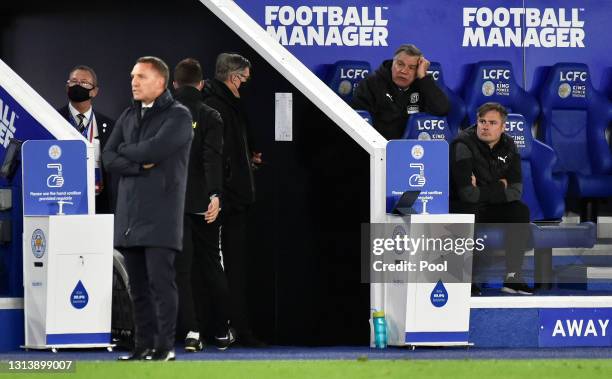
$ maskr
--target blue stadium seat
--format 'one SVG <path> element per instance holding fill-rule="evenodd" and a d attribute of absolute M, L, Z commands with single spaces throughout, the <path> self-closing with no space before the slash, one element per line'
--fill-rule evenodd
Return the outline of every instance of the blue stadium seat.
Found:
<path fill-rule="evenodd" d="M 354 90 L 359 82 L 366 77 L 371 72 L 371 67 L 369 63 L 365 61 L 341 60 L 332 64 L 327 73 L 325 81 L 330 88 L 347 103 L 351 102 Z"/>
<path fill-rule="evenodd" d="M 612 67 L 609 67 L 604 70 L 604 72 L 602 76 L 600 90 L 602 92 L 612 101 Z"/>
<path fill-rule="evenodd" d="M 451 104 L 451 108 L 447 118 L 450 128 L 454 136 L 456 136 L 466 115 L 466 107 L 462 98 L 447 87 L 445 83 L 442 68 L 440 62 L 431 62 L 428 72 L 431 74 L 438 85 L 447 96 Z"/>
<path fill-rule="evenodd" d="M 530 125 L 533 125 L 539 114 L 539 106 L 534 96 L 528 93 L 520 87 L 516 80 L 511 63 L 506 61 L 480 61 L 474 65 L 463 90 L 463 96 L 466 106 L 467 118 L 470 124 L 475 124 L 477 109 L 483 104 L 487 102 L 497 102 L 506 107 L 509 113 L 517 113 L 522 114 Z"/>
<path fill-rule="evenodd" d="M 435 140 L 439 139 L 449 141 L 449 142 L 453 139 L 454 135 L 450 129 L 449 124 L 446 117 L 439 117 L 424 113 L 416 113 L 411 115 L 407 123 L 406 128 L 402 137 L 404 139 Z"/>
<path fill-rule="evenodd" d="M 532 220 L 557 220 L 562 218 L 565 206 L 564 200 L 561 189 L 553 177 L 552 170 L 557 158 L 554 151 L 548 146 L 537 140 L 533 139 L 531 131 L 531 126 L 522 115 L 510 113 L 506 123 L 506 134 L 513 138 L 521 156 L 521 161 L 523 181 L 523 193 L 522 200 L 529 206 Z"/>
<path fill-rule="evenodd" d="M 365 120 L 371 125 L 373 125 L 372 118 L 369 112 L 364 110 L 356 110 L 357 113 Z"/>
<path fill-rule="evenodd" d="M 542 108 L 540 123 L 540 134 L 545 143 L 549 145 L 557 152 L 558 160 L 554 168 L 555 172 L 569 173 L 569 195 L 578 198 L 603 198 L 612 196 L 612 153 L 604 135 L 612 118 L 612 106 L 609 100 L 593 89 L 588 68 L 585 64 L 573 63 L 558 63 L 549 69 L 543 84 L 539 90 L 538 95 Z"/>

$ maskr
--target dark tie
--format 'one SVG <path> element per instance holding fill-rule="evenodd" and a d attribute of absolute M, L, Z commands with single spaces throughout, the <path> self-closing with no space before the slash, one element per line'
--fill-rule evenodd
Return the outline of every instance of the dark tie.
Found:
<path fill-rule="evenodd" d="M 85 116 L 84 114 L 78 114 L 77 117 L 78 121 L 77 130 L 82 134 L 85 128 L 84 120 Z"/>
<path fill-rule="evenodd" d="M 145 115 L 149 108 L 147 107 L 142 107 L 141 110 L 141 118 L 144 118 L 144 114 Z"/>

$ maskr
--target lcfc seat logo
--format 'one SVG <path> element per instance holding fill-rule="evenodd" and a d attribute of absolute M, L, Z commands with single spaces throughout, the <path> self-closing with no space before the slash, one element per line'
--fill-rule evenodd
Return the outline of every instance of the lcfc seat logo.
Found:
<path fill-rule="evenodd" d="M 345 96 L 350 94 L 352 92 L 353 86 L 349 80 L 342 80 L 339 85 L 338 88 L 338 92 L 341 96 Z"/>
<path fill-rule="evenodd" d="M 427 132 L 420 132 L 417 138 L 419 140 L 430 140 L 432 139 L 430 134 Z"/>
<path fill-rule="evenodd" d="M 438 81 L 440 77 L 440 72 L 439 70 L 431 71 L 428 70 L 427 73 L 431 75 L 435 81 Z"/>
<path fill-rule="evenodd" d="M 571 91 L 571 86 L 567 83 L 562 83 L 559 87 L 558 89 L 558 93 L 559 97 L 564 99 L 568 97 L 570 95 Z"/>
<path fill-rule="evenodd" d="M 495 92 L 495 84 L 491 81 L 485 81 L 482 86 L 482 92 L 484 96 L 492 96 Z"/>
<path fill-rule="evenodd" d="M 565 72 L 561 71 L 560 74 L 560 80 L 561 82 L 570 81 L 568 82 L 579 81 L 586 82 L 587 78 L 587 72 L 575 71 L 569 71 Z"/>

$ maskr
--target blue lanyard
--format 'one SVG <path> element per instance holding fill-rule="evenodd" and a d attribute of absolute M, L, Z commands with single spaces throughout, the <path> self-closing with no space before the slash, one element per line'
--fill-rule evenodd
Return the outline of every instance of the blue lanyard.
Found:
<path fill-rule="evenodd" d="M 92 123 L 95 117 L 93 111 L 93 109 L 91 112 L 91 116 L 87 124 L 81 133 L 90 143 L 93 138 L 93 133 L 91 133 L 91 139 L 89 135 Z M 78 120 L 73 116 L 71 112 L 69 112 L 70 117 L 73 123 L 75 128 L 79 127 L 78 126 Z"/>

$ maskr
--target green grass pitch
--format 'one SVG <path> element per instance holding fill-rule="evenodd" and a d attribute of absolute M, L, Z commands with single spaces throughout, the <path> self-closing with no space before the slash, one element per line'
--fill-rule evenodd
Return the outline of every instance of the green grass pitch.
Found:
<path fill-rule="evenodd" d="M 76 362 L 76 372 L 59 374 L 21 373 L 0 374 L 0 378 L 10 375 L 15 378 L 41 378 L 49 375 L 53 378 L 125 379 L 132 378 L 221 378 L 225 379 L 240 378 L 257 379 L 284 378 L 299 379 L 304 378 L 345 379 L 400 378 L 457 379 L 461 378 L 478 379 L 498 378 L 537 379 L 552 378 L 557 379 L 570 378 L 574 379 L 605 378 L 612 378 L 612 360 L 430 360 L 365 360 L 267 361 L 180 361 L 163 363 L 157 362 Z"/>

